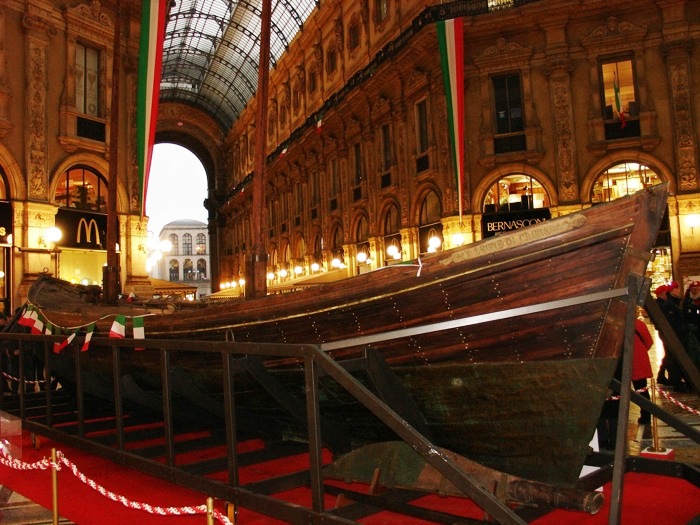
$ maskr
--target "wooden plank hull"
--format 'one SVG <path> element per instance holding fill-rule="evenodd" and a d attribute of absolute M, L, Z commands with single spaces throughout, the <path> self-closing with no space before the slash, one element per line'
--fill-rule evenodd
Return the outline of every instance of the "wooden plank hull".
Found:
<path fill-rule="evenodd" d="M 367 345 L 378 351 L 417 406 L 436 444 L 489 466 L 518 476 L 563 485 L 572 484 L 579 475 L 623 342 L 627 303 L 616 297 L 539 312 L 538 305 L 624 288 L 630 274 L 644 275 L 666 205 L 667 188 L 664 184 L 613 202 L 498 237 L 423 258 L 415 264 L 395 266 L 312 289 L 258 299 L 233 301 L 195 310 L 146 317 L 146 337 L 161 339 L 232 339 L 238 342 L 302 343 L 328 345 L 335 360 L 359 358 Z M 388 439 L 372 416 L 325 384 L 324 417 L 334 418 L 351 433 L 349 440 Z M 526 315 L 368 344 L 363 340 L 379 334 L 453 320 L 493 314 L 516 308 L 526 309 Z M 53 307 L 49 295 L 39 288 L 30 298 L 48 320 L 59 326 L 83 325 L 99 317 L 99 307 L 92 305 Z M 182 367 L 200 392 L 214 396 L 220 385 L 220 364 L 192 354 L 174 365 Z M 124 372 L 148 388 L 158 387 L 159 352 L 147 351 L 125 355 Z M 300 389 L 292 360 L 268 360 L 264 365 L 294 392 Z M 256 388 L 237 380 L 243 395 L 236 395 L 237 403 L 265 403 Z M 88 352 L 96 370 L 109 361 L 97 352 Z M 98 333 L 107 334 L 112 318 L 98 322 Z M 347 346 L 338 342 L 358 337 L 358 341 Z"/>

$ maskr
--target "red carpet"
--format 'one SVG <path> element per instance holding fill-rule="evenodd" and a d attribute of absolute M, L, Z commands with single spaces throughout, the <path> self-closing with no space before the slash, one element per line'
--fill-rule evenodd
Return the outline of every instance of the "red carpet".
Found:
<path fill-rule="evenodd" d="M 33 448 L 28 434 L 24 433 L 23 453 L 22 462 L 31 463 L 49 457 L 52 446 L 61 452 L 83 474 L 108 490 L 132 502 L 146 503 L 152 506 L 181 508 L 205 505 L 207 496 L 145 475 L 43 438 L 39 451 Z M 700 489 L 685 481 L 667 477 L 630 473 L 625 476 L 622 516 L 622 524 L 686 525 L 692 518 L 700 515 Z M 161 516 L 130 508 L 111 500 L 91 488 L 75 476 L 64 466 L 58 475 L 59 493 L 59 514 L 80 525 L 136 523 L 190 525 L 201 525 L 207 521 L 204 516 Z M 51 508 L 51 474 L 49 470 L 19 470 L 0 464 L 0 484 L 8 487 L 47 508 Z M 590 516 L 579 512 L 555 511 L 533 522 L 538 525 L 556 524 L 599 525 L 608 523 L 610 488 L 610 483 L 604 487 L 606 502 L 598 515 Z M 464 499 L 427 496 L 413 503 L 432 509 L 472 518 L 483 519 L 483 511 Z M 418 525 L 426 522 L 387 512 L 381 512 L 360 521 L 367 525 Z M 242 481 L 264 478 L 267 472 L 278 472 L 283 464 L 286 471 L 293 470 L 295 462 L 285 459 L 241 472 Z M 237 523 L 243 525 L 279 524 L 283 522 L 239 508 Z M 310 499 L 308 491 L 299 489 L 275 497 L 308 506 Z M 326 508 L 333 508 L 337 501 L 335 497 L 326 495 Z M 306 458 L 298 457 L 296 465 L 304 465 Z M 215 507 L 223 512 L 222 502 L 216 502 Z M 360 492 L 363 488 L 354 484 L 351 489 Z"/>

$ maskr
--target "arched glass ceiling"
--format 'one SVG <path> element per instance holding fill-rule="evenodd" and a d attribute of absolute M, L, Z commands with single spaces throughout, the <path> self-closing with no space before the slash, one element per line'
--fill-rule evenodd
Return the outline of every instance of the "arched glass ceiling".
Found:
<path fill-rule="evenodd" d="M 257 90 L 262 0 L 176 0 L 170 11 L 165 31 L 160 96 L 161 101 L 184 102 L 207 111 L 228 131 Z M 318 0 L 272 0 L 270 47 L 270 66 L 274 67 L 294 37 L 302 28 L 305 21 L 318 4 Z"/>

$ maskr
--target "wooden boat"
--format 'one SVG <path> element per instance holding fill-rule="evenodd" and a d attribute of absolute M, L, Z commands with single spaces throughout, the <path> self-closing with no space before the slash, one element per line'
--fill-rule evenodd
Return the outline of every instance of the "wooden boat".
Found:
<path fill-rule="evenodd" d="M 145 316 L 145 338 L 170 339 L 232 339 L 237 342 L 318 343 L 337 361 L 359 357 L 368 347 L 386 364 L 402 394 L 387 402 L 399 411 L 402 403 L 411 404 L 426 434 L 437 446 L 503 472 L 561 486 L 572 486 L 580 474 L 623 344 L 627 304 L 623 296 L 630 275 L 644 276 L 666 205 L 667 185 L 659 185 L 617 200 L 513 232 L 421 258 L 412 264 L 397 265 L 305 290 L 261 298 L 210 304 L 201 308 Z M 84 326 L 99 319 L 96 334 L 107 335 L 113 320 L 99 305 L 85 303 L 79 289 L 48 279 L 38 281 L 28 298 L 52 324 L 64 327 Z M 322 417 L 330 417 L 352 442 L 392 440 L 380 427 L 382 423 L 353 405 L 352 400 L 339 394 L 330 382 L 322 381 Z M 161 358 L 157 350 L 125 353 L 124 373 L 144 383 L 150 367 Z M 185 372 L 202 394 L 211 394 L 208 376 L 221 368 L 221 360 L 208 364 L 199 354 Z M 291 385 L 300 371 L 293 361 L 278 359 L 264 362 L 283 384 Z M 53 356 L 52 371 L 70 373 L 73 357 L 70 353 Z M 237 402 L 264 405 L 263 395 L 236 396 Z M 97 368 L 102 350 L 109 364 L 109 350 L 96 348 L 87 352 Z"/>

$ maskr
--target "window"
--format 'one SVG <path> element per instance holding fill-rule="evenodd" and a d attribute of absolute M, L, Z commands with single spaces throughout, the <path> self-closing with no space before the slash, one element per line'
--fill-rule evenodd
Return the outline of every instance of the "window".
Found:
<path fill-rule="evenodd" d="M 390 170 L 392 165 L 392 157 L 391 138 L 390 127 L 387 123 L 381 126 L 381 154 L 382 172 L 386 172 Z"/>
<path fill-rule="evenodd" d="M 173 255 L 179 255 L 179 245 L 178 236 L 175 234 L 170 234 L 169 236 L 169 240 L 172 246 L 170 252 Z"/>
<path fill-rule="evenodd" d="M 358 19 L 354 19 L 350 24 L 348 30 L 348 48 L 351 52 L 355 50 L 359 47 L 360 43 L 361 28 L 360 23 Z"/>
<path fill-rule="evenodd" d="M 206 253 L 206 236 L 202 233 L 200 233 L 196 235 L 196 253 L 198 254 L 202 254 Z"/>
<path fill-rule="evenodd" d="M 55 195 L 55 201 L 62 207 L 106 213 L 107 185 L 105 181 L 99 174 L 87 167 L 74 167 L 65 172 L 59 179 L 57 183 Z"/>
<path fill-rule="evenodd" d="M 330 196 L 333 197 L 337 196 L 340 192 L 340 184 L 338 168 L 338 162 L 337 158 L 332 158 L 334 159 L 330 159 L 328 167 L 330 183 Z"/>
<path fill-rule="evenodd" d="M 179 263 L 176 259 L 172 259 L 169 264 L 169 280 L 172 281 L 178 281 L 179 279 Z"/>
<path fill-rule="evenodd" d="M 547 208 L 550 206 L 550 200 L 545 190 L 537 180 L 527 175 L 516 174 L 503 177 L 489 189 L 484 200 L 484 213 L 526 210 L 530 209 Z"/>
<path fill-rule="evenodd" d="M 76 67 L 75 71 L 76 103 L 76 107 L 77 111 L 87 115 L 101 117 L 100 82 L 100 58 L 99 51 L 78 43 L 76 45 Z"/>
<path fill-rule="evenodd" d="M 494 104 L 495 130 L 494 143 L 494 153 L 505 153 L 515 151 L 522 151 L 526 149 L 521 86 L 519 73 L 492 77 Z"/>
<path fill-rule="evenodd" d="M 362 155 L 361 150 L 361 144 L 358 142 L 353 145 L 353 156 L 354 178 L 354 183 L 356 186 L 361 184 L 363 179 Z"/>
<path fill-rule="evenodd" d="M 192 238 L 191 234 L 187 233 L 182 236 L 182 249 L 183 255 L 192 255 Z"/>
<path fill-rule="evenodd" d="M 626 162 L 608 168 L 595 182 L 590 200 L 594 203 L 607 202 L 657 184 L 663 182 L 657 173 L 647 166 L 633 162 Z"/>
<path fill-rule="evenodd" d="M 415 116 L 416 120 L 416 135 L 417 153 L 419 156 L 427 152 L 429 147 L 428 136 L 428 118 L 427 103 L 425 99 L 416 104 L 416 112 Z"/>
<path fill-rule="evenodd" d="M 605 140 L 611 140 L 640 135 L 639 118 L 639 105 L 636 93 L 634 69 L 632 59 L 625 58 L 601 62 L 600 69 L 602 110 L 605 123 Z"/>
<path fill-rule="evenodd" d="M 310 69 L 309 73 L 308 74 L 308 90 L 310 94 L 312 94 L 316 92 L 317 86 L 317 74 L 315 66 L 314 68 Z"/>
<path fill-rule="evenodd" d="M 416 173 L 421 173 L 429 168 L 429 161 L 428 150 L 429 146 L 428 127 L 428 119 L 427 100 L 422 100 L 416 104 L 415 109 L 416 148 Z"/>
<path fill-rule="evenodd" d="M 184 260 L 183 265 L 183 280 L 190 281 L 194 280 L 194 275 L 193 264 L 192 260 L 188 258 Z"/>
<path fill-rule="evenodd" d="M 326 56 L 326 61 L 327 71 L 328 75 L 332 75 L 336 71 L 337 67 L 337 52 L 334 46 L 328 49 Z"/>
<path fill-rule="evenodd" d="M 433 191 L 429 192 L 421 205 L 420 214 L 419 242 L 420 248 L 420 253 L 431 253 L 436 251 L 441 248 L 443 243 L 441 218 L 442 210 L 440 200 L 437 194 Z"/>
<path fill-rule="evenodd" d="M 375 4 L 376 22 L 378 25 L 383 23 L 388 17 L 388 0 L 375 0 Z"/>
<path fill-rule="evenodd" d="M 205 259 L 198 259 L 197 264 L 197 276 L 198 280 L 206 279 L 207 277 L 207 264 Z"/>
<path fill-rule="evenodd" d="M 64 9 L 66 36 L 65 76 L 63 82 L 67 96 L 63 97 L 60 108 L 61 127 L 62 131 L 58 138 L 61 145 L 69 152 L 82 149 L 100 153 L 104 153 L 108 124 L 106 120 L 106 104 L 112 94 L 112 87 L 107 80 L 113 68 L 114 23 L 114 15 L 103 11 L 99 3 L 95 3 L 88 9 L 82 4 Z"/>

